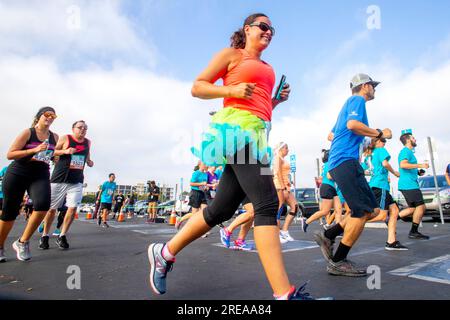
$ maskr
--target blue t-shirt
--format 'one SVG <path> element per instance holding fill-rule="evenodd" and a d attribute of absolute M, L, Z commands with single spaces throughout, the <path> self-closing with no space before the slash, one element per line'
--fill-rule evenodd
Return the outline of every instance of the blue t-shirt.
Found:
<path fill-rule="evenodd" d="M 402 169 L 400 166 L 401 161 L 406 160 L 411 164 L 417 164 L 417 160 L 413 152 L 408 147 L 404 147 L 401 151 L 398 157 L 399 169 L 400 176 L 398 184 L 398 190 L 410 190 L 419 189 L 418 178 L 418 169 Z"/>
<path fill-rule="evenodd" d="M 334 135 L 329 155 L 329 171 L 335 168 L 345 161 L 353 159 L 359 161 L 360 150 L 360 146 L 364 139 L 364 136 L 357 135 L 347 128 L 347 122 L 351 120 L 357 120 L 368 126 L 368 122 L 365 103 L 366 103 L 365 99 L 362 96 L 354 95 L 347 100 L 342 109 L 339 115 L 336 123 L 332 131 Z"/>
<path fill-rule="evenodd" d="M 208 176 L 206 172 L 203 172 L 199 170 L 198 170 L 194 172 L 193 173 L 190 182 L 193 183 L 198 183 L 207 182 L 208 178 Z M 197 186 L 191 186 L 191 189 L 200 191 L 200 188 Z"/>
<path fill-rule="evenodd" d="M 372 187 L 383 189 L 389 191 L 390 189 L 390 185 L 388 179 L 389 172 L 382 164 L 384 160 L 389 161 L 391 157 L 385 148 L 375 148 L 372 154 L 372 158 L 373 174 L 369 184 L 371 188 Z"/>
<path fill-rule="evenodd" d="M 215 172 L 216 176 L 217 174 L 217 179 L 220 179 L 223 173 L 223 171 L 219 169 L 218 168 Z"/>
<path fill-rule="evenodd" d="M 112 203 L 113 201 L 113 195 L 117 188 L 117 186 L 115 182 L 114 182 L 107 181 L 103 183 L 102 188 L 101 202 L 104 203 Z"/>
<path fill-rule="evenodd" d="M 3 188 L 2 190 L 3 184 L 3 179 L 8 167 L 8 166 L 4 167 L 0 172 L 0 199 L 3 199 Z M 1 211 L 1 207 L 0 209 Z"/>
<path fill-rule="evenodd" d="M 327 184 L 335 188 L 336 188 L 335 182 L 329 179 L 328 180 L 327 173 L 329 172 L 328 163 L 328 162 L 323 165 L 322 178 L 322 184 Z"/>

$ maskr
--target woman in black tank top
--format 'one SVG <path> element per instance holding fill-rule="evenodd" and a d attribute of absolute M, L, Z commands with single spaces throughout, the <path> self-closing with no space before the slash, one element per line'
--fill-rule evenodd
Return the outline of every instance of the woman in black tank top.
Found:
<path fill-rule="evenodd" d="M 59 136 L 49 130 L 56 116 L 55 110 L 50 107 L 43 107 L 38 112 L 35 117 L 31 128 L 23 131 L 15 140 L 12 144 L 7 154 L 7 158 L 14 161 L 8 168 L 3 182 L 4 200 L 2 214 L 0 217 L 0 250 L 3 250 L 5 241 L 13 225 L 16 218 L 19 214 L 20 207 L 25 191 L 27 191 L 33 201 L 34 210 L 20 239 L 19 239 L 12 244 L 17 253 L 17 258 L 22 261 L 26 261 L 31 259 L 28 242 L 49 209 L 50 205 L 50 194 L 49 165 L 52 157 L 60 154 L 54 149 Z"/>

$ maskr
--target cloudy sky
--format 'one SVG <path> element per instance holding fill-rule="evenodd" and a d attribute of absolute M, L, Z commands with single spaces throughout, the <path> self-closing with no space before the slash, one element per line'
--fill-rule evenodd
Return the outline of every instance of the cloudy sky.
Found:
<path fill-rule="evenodd" d="M 118 184 L 133 184 L 153 179 L 161 183 L 174 185 L 184 178 L 186 190 L 195 160 L 188 150 L 199 141 L 201 132 L 207 128 L 210 111 L 219 109 L 223 103 L 219 100 L 202 101 L 191 97 L 190 92 L 193 81 L 206 65 L 214 53 L 229 45 L 229 37 L 250 13 L 263 12 L 269 15 L 277 34 L 262 57 L 274 67 L 278 79 L 285 73 L 292 88 L 291 99 L 274 110 L 271 145 L 284 140 L 297 156 L 297 187 L 313 187 L 316 170 L 316 161 L 322 148 L 329 147 L 326 137 L 335 122 L 341 107 L 350 94 L 349 81 L 356 72 L 364 72 L 383 83 L 377 88 L 376 99 L 367 104 L 369 122 L 373 128 L 392 128 L 395 137 L 386 145 L 397 168 L 397 156 L 401 146 L 399 139 L 401 129 L 412 128 L 419 143 L 416 154 L 420 162 L 428 158 L 426 136 L 432 137 L 437 151 L 436 169 L 442 173 L 450 158 L 448 113 L 450 108 L 450 26 L 447 15 L 450 9 L 448 1 L 320 1 L 241 1 L 202 0 L 100 1 L 12 1 L 0 0 L 0 98 L 2 113 L 0 132 L 0 166 L 8 164 L 6 153 L 12 141 L 19 132 L 30 125 L 33 116 L 41 106 L 50 105 L 55 107 L 59 116 L 51 129 L 60 134 L 69 133 L 73 121 L 83 119 L 89 124 L 88 136 L 93 142 L 91 154 L 96 167 L 85 169 L 89 191 L 105 180 L 110 172 L 116 172 Z"/>

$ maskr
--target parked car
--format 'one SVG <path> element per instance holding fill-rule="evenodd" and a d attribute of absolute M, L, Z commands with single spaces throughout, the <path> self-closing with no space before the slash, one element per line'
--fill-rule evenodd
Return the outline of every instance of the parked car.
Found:
<path fill-rule="evenodd" d="M 187 213 L 191 211 L 191 206 L 188 205 L 189 201 L 189 197 L 188 195 L 182 197 L 181 200 L 176 200 L 175 209 L 176 212 L 179 213 L 183 214 Z"/>
<path fill-rule="evenodd" d="M 175 200 L 171 200 L 159 204 L 157 214 L 160 215 L 170 215 L 174 206 L 176 201 Z"/>
<path fill-rule="evenodd" d="M 134 207 L 135 214 L 140 215 L 144 215 L 147 213 L 148 209 L 148 201 L 144 200 L 138 200 L 140 201 L 136 201 Z"/>
<path fill-rule="evenodd" d="M 437 175 L 438 187 L 439 191 L 439 195 L 436 195 L 434 176 L 424 176 L 418 178 L 419 183 L 419 187 L 422 192 L 426 208 L 426 211 L 424 217 L 430 217 L 436 221 L 440 221 L 440 213 L 438 203 L 438 197 L 439 196 L 442 206 L 443 212 L 445 218 L 450 218 L 450 187 L 447 183 L 446 179 L 444 175 Z M 408 206 L 403 196 L 400 191 L 399 194 L 398 203 L 400 208 L 404 208 Z"/>
<path fill-rule="evenodd" d="M 95 205 L 93 204 L 81 204 L 79 208 L 79 212 L 87 213 L 88 212 L 93 212 L 95 209 Z"/>
<path fill-rule="evenodd" d="M 316 196 L 316 189 L 314 188 L 297 188 L 295 194 L 296 192 L 295 196 L 298 202 L 299 206 L 299 214 L 301 213 L 303 217 L 309 218 L 307 217 L 309 217 L 317 211 L 319 210 L 319 203 Z"/>

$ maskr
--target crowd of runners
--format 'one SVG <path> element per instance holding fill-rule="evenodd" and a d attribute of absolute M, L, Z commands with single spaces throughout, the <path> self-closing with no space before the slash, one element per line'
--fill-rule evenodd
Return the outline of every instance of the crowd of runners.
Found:
<path fill-rule="evenodd" d="M 226 248 L 257 251 L 276 300 L 306 300 L 313 299 L 303 285 L 296 287 L 290 281 L 286 271 L 281 248 L 283 243 L 295 241 L 288 228 L 297 217 L 302 225 L 302 231 L 306 233 L 310 224 L 325 217 L 328 224 L 313 236 L 327 262 L 326 271 L 333 275 L 356 277 L 367 276 L 366 268 L 358 266 L 346 257 L 359 238 L 367 222 L 383 221 L 389 226 L 385 250 L 409 250 L 397 240 L 396 226 L 398 219 L 412 216 L 411 229 L 408 236 L 412 239 L 425 240 L 429 238 L 418 231 L 425 209 L 424 201 L 418 183 L 418 176 L 428 168 L 428 163 L 419 163 L 414 155 L 416 140 L 411 129 L 401 131 L 400 140 L 404 147 L 398 156 L 398 170 L 394 169 L 386 144 L 392 137 L 391 129 L 370 128 L 366 111 L 366 102 L 375 99 L 375 90 L 379 83 L 363 73 L 355 75 L 350 82 L 351 95 L 340 110 L 334 127 L 328 135 L 332 147 L 323 150 L 320 192 L 321 203 L 320 210 L 308 218 L 301 216 L 290 176 L 290 164 L 285 159 L 289 152 L 289 146 L 284 142 L 277 143 L 272 150 L 269 146 L 269 136 L 272 125 L 272 113 L 279 104 L 288 100 L 291 89 L 288 83 L 280 83 L 274 94 L 275 72 L 269 64 L 261 59 L 262 52 L 268 47 L 276 33 L 269 19 L 265 14 L 253 14 L 245 20 L 242 27 L 231 36 L 231 45 L 215 55 L 193 84 L 192 96 L 202 99 L 223 99 L 224 107 L 212 117 L 210 128 L 204 136 L 200 148 L 192 148 L 192 153 L 200 159 L 190 179 L 191 190 L 189 204 L 192 208 L 191 212 L 177 219 L 175 227 L 178 231 L 167 243 L 151 243 L 148 248 L 151 287 L 156 294 L 165 294 L 168 271 L 172 271 L 178 253 L 198 238 L 207 236 L 212 227 L 220 226 L 220 240 Z M 11 244 L 19 260 L 26 261 L 31 260 L 30 239 L 39 226 L 42 233 L 38 247 L 44 250 L 49 248 L 49 238 L 54 218 L 58 213 L 57 236 L 56 244 L 62 249 L 69 249 L 67 236 L 82 199 L 85 166 L 93 167 L 94 163 L 91 159 L 91 141 L 86 138 L 88 127 L 84 120 L 73 122 L 71 134 L 60 136 L 50 130 L 57 115 L 53 107 L 44 107 L 37 112 L 31 127 L 22 131 L 13 142 L 6 156 L 13 163 L 0 171 L 1 210 L 0 225 L 0 262 L 6 261 L 5 242 L 23 205 L 28 213 L 28 220 L 22 235 Z M 132 217 L 136 199 L 134 195 L 116 194 L 117 187 L 115 174 L 111 173 L 108 179 L 98 189 L 94 216 L 100 226 L 108 228 L 108 216 L 113 211 L 113 219 L 124 210 Z M 160 190 L 152 180 L 149 185 L 148 222 L 156 222 Z M 405 197 L 408 207 L 400 211 L 391 194 L 389 173 L 399 178 L 398 189 Z M 256 246 L 247 244 L 246 237 L 252 228 Z M 227 226 L 222 225 L 234 216 L 241 204 L 243 211 Z M 233 233 L 239 228 L 238 236 L 232 241 Z M 223 79 L 223 85 L 215 85 L 218 79 Z M 339 236 L 341 241 L 334 247 L 335 241 Z M 50 175 L 50 163 L 55 167 Z"/>

